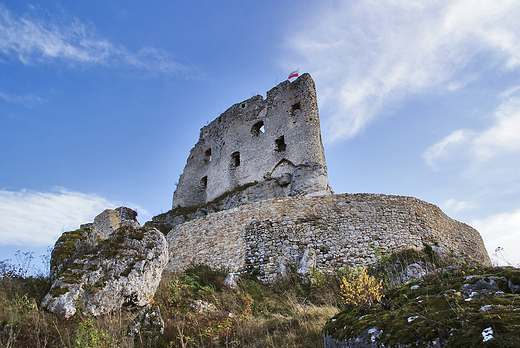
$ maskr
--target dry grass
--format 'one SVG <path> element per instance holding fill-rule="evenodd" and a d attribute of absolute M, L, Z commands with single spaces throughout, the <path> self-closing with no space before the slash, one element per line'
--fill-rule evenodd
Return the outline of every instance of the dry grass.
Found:
<path fill-rule="evenodd" d="M 330 275 L 314 272 L 312 285 L 302 285 L 295 275 L 284 281 L 268 286 L 253 277 L 244 277 L 235 291 L 227 287 L 224 282 L 227 272 L 211 269 L 202 265 L 194 265 L 182 274 L 164 273 L 153 300 L 160 310 L 165 323 L 164 332 L 159 337 L 142 332 L 132 338 L 128 335 L 129 329 L 135 325 L 136 312 L 124 310 L 109 316 L 90 318 L 77 314 L 68 319 L 48 313 L 40 308 L 40 302 L 51 286 L 45 277 L 27 277 L 27 272 L 22 268 L 6 267 L 0 263 L 0 295 L 0 347 L 153 347 L 309 347 L 323 347 L 322 332 L 326 321 L 336 315 L 345 304 L 340 288 L 341 280 L 348 272 L 344 270 L 338 274 Z M 415 251 L 406 251 L 398 255 L 385 256 L 379 266 L 372 269 L 374 273 L 385 280 L 389 286 L 398 269 L 392 268 L 395 262 L 402 266 L 413 260 L 427 257 Z M 209 310 L 195 310 L 192 305 L 194 301 L 203 301 Z"/>
<path fill-rule="evenodd" d="M 322 343 L 322 329 L 326 321 L 338 312 L 337 306 L 341 301 L 337 280 L 330 277 L 319 286 L 302 286 L 295 278 L 269 287 L 254 279 L 243 279 L 237 291 L 230 290 L 223 283 L 225 272 L 210 271 L 202 266 L 192 268 L 182 275 L 164 274 L 163 279 L 156 295 L 156 301 L 168 311 L 164 339 L 173 346 L 189 347 L 320 347 Z M 198 313 L 186 309 L 191 301 L 199 299 L 215 305 L 216 311 Z M 212 279 L 207 278 L 211 274 Z"/>
<path fill-rule="evenodd" d="M 47 312 L 40 308 L 40 302 L 51 286 L 45 277 L 28 277 L 18 274 L 0 274 L 0 347 L 158 347 L 322 347 L 322 329 L 326 321 L 337 313 L 341 301 L 338 278 L 320 276 L 319 282 L 312 286 L 303 286 L 295 278 L 268 287 L 255 279 L 242 279 L 237 291 L 230 290 L 224 283 L 226 272 L 212 270 L 204 266 L 195 266 L 182 274 L 164 273 L 153 301 L 160 307 L 165 324 L 164 333 L 156 340 L 144 335 L 138 335 L 133 339 L 128 336 L 128 329 L 133 326 L 136 313 L 124 311 L 103 317 L 90 318 L 77 314 L 68 319 Z M 197 312 L 189 306 L 194 300 L 201 300 L 214 306 L 212 310 Z"/>

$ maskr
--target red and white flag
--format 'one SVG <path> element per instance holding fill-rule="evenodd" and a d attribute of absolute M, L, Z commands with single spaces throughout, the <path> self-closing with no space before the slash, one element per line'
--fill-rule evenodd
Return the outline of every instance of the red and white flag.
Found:
<path fill-rule="evenodd" d="M 293 78 L 297 78 L 299 75 L 299 69 L 298 69 L 294 71 L 289 74 L 288 79 L 291 80 Z"/>

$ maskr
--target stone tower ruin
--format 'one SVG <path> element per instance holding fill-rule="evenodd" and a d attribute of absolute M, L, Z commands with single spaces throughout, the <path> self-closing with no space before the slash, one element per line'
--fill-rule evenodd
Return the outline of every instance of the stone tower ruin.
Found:
<path fill-rule="evenodd" d="M 259 95 L 232 106 L 208 125 L 201 129 L 199 139 L 191 151 L 173 197 L 173 207 L 195 207 L 226 198 L 227 202 L 222 209 L 262 200 L 281 197 L 330 194 L 324 150 L 322 144 L 315 86 L 310 74 L 304 74 L 293 82 L 285 81 L 268 91 L 266 99 Z"/>

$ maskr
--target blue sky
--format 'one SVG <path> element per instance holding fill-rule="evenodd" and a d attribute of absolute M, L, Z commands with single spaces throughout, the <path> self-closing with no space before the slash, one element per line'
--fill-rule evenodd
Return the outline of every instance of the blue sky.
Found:
<path fill-rule="evenodd" d="M 46 251 L 63 231 L 73 230 L 107 208 L 126 205 L 137 209 L 141 223 L 171 208 L 172 195 L 191 148 L 198 141 L 199 129 L 236 103 L 271 89 L 297 68 L 312 75 L 316 84 L 330 184 L 337 193 L 369 192 L 413 196 L 437 205 L 449 216 L 479 229 L 491 254 L 501 246 L 509 263 L 520 264 L 520 20 L 520 1 L 485 0 L 417 1 L 408 0 L 308 1 L 44 1 L 0 1 L 0 259 L 13 258 L 14 250 L 34 251 L 36 257 Z"/>

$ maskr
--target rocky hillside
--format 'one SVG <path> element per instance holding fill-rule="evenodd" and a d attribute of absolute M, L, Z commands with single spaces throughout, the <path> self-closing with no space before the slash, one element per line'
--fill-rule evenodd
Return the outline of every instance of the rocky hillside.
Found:
<path fill-rule="evenodd" d="M 342 279 L 350 274 L 346 269 L 332 275 L 313 271 L 311 284 L 301 284 L 295 269 L 288 269 L 288 279 L 269 285 L 264 284 L 253 276 L 243 276 L 232 289 L 226 281 L 227 270 L 213 270 L 203 265 L 193 266 L 181 273 L 164 272 L 156 292 L 144 310 L 126 305 L 109 315 L 94 316 L 77 312 L 67 318 L 61 314 L 54 314 L 44 309 L 41 302 L 52 286 L 48 277 L 27 277 L 23 268 L 0 262 L 0 347 L 247 347 L 383 347 L 453 347 L 518 347 L 520 334 L 519 301 L 520 270 L 511 268 L 493 268 L 479 269 L 456 254 L 443 255 L 442 250 L 425 247 L 424 252 L 413 250 L 381 257 L 380 268 L 369 269 L 369 275 L 378 277 L 387 289 L 381 302 L 366 309 L 347 306 L 341 292 Z M 451 256 L 452 266 L 446 266 L 447 256 Z"/>
<path fill-rule="evenodd" d="M 349 347 L 353 348 L 374 347 L 520 347 L 520 270 L 513 268 L 491 268 L 477 269 L 465 267 L 451 267 L 426 275 L 421 279 L 398 286 L 386 292 L 381 302 L 365 310 L 352 306 L 345 309 L 328 321 L 324 330 L 325 348 Z"/>

